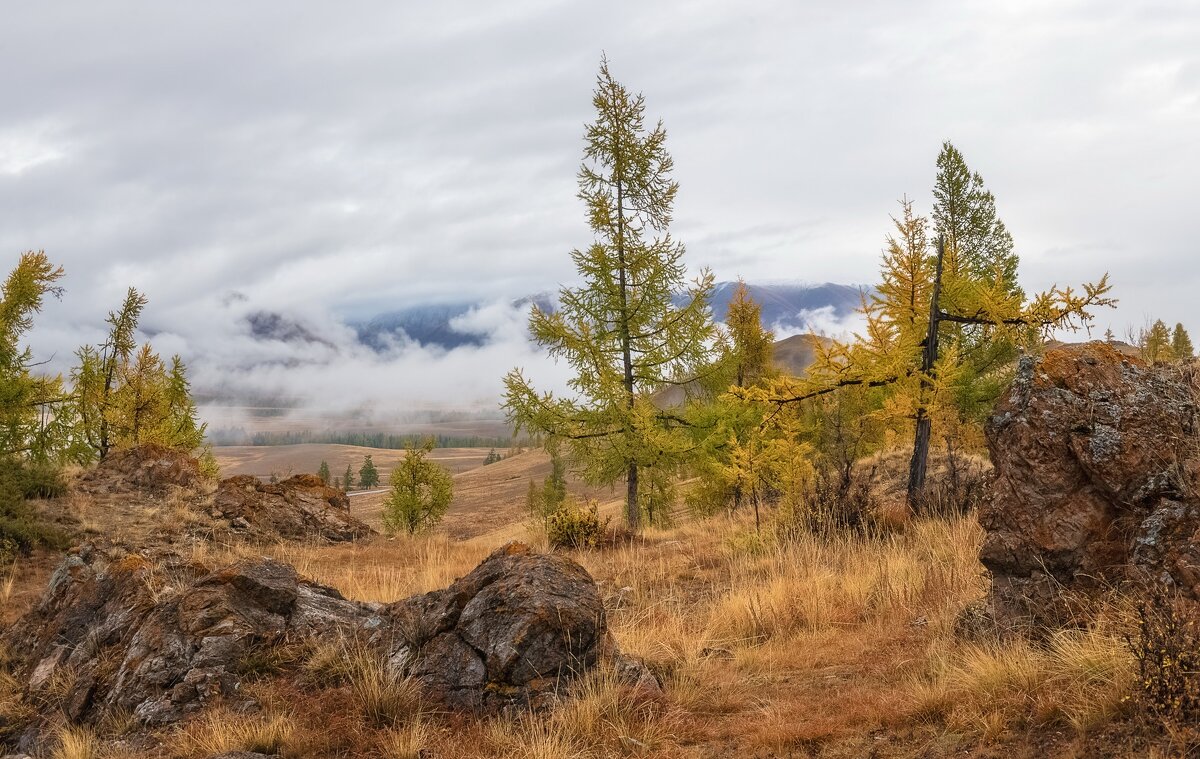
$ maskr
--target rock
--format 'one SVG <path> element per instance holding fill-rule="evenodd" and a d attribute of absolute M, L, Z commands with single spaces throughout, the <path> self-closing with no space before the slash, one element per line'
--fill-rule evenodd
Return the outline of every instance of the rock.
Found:
<path fill-rule="evenodd" d="M 594 581 L 580 565 L 561 555 L 536 554 L 520 543 L 511 543 L 493 553 L 472 572 L 445 589 L 400 601 L 384 610 L 395 638 L 387 647 L 388 660 L 396 675 L 416 678 L 431 702 L 449 710 L 493 714 L 512 708 L 540 708 L 550 705 L 566 683 L 599 662 L 606 635 L 604 610 Z"/>
<path fill-rule="evenodd" d="M 49 698 L 73 722 L 96 722 L 115 710 L 130 712 L 145 725 L 174 723 L 216 700 L 237 705 L 242 675 L 282 646 L 355 637 L 374 647 L 394 678 L 413 677 L 432 704 L 452 711 L 489 714 L 554 705 L 575 677 L 607 658 L 617 676 L 639 699 L 662 696 L 658 681 L 639 659 L 622 655 L 606 631 L 604 611 L 595 582 L 581 566 L 564 556 L 536 554 L 522 544 L 509 544 L 445 589 L 386 605 L 348 601 L 333 589 L 301 579 L 292 567 L 269 558 L 245 560 L 214 570 L 172 555 L 153 561 L 140 555 L 114 556 L 87 545 L 66 558 L 56 570 L 39 605 L 9 630 L 6 640 L 27 700 L 43 703 Z"/>
<path fill-rule="evenodd" d="M 160 493 L 174 487 L 192 489 L 200 487 L 203 481 L 197 460 L 183 452 L 155 444 L 145 444 L 134 448 L 113 450 L 92 469 L 82 475 L 75 486 L 84 492 L 110 494 L 138 490 Z"/>
<path fill-rule="evenodd" d="M 317 538 L 335 542 L 360 540 L 375 533 L 371 528 L 350 514 L 349 499 L 344 492 L 327 486 L 315 475 L 304 474 L 295 476 L 275 484 L 264 483 L 249 475 L 236 476 L 222 481 L 213 497 L 211 513 L 228 520 L 233 528 L 251 537 L 266 540 L 306 540 Z"/>
<path fill-rule="evenodd" d="M 1000 400 L 985 429 L 996 476 L 979 520 L 987 532 L 980 558 L 991 574 L 990 605 L 997 622 L 1006 628 L 1027 623 L 1057 625 L 1069 623 L 1106 588 L 1130 581 L 1159 581 L 1200 600 L 1200 507 L 1193 495 L 1198 471 L 1196 370 L 1191 366 L 1148 366 L 1100 342 L 1051 348 L 1041 359 L 1022 358 L 1013 385 Z"/>
<path fill-rule="evenodd" d="M 324 636 L 359 629 L 378 607 L 346 600 L 334 590 L 299 579 L 292 567 L 269 559 L 243 561 L 216 571 L 181 561 L 159 565 L 135 555 L 111 561 L 99 551 L 86 548 L 62 562 L 38 606 L 10 630 L 8 643 L 18 661 L 26 664 L 17 671 L 30 695 L 56 687 L 65 715 L 75 722 L 93 722 L 114 709 L 126 709 L 147 725 L 172 723 L 216 698 L 234 694 L 242 666 L 253 653 L 276 646 L 287 637 Z M 173 574 L 182 591 L 158 598 L 155 577 Z"/>

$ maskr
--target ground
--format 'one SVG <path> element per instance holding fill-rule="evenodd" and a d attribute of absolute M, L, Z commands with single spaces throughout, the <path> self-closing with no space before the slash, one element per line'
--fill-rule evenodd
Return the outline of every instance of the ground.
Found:
<path fill-rule="evenodd" d="M 977 558 L 982 533 L 972 516 L 904 520 L 882 535 L 758 532 L 746 514 L 681 523 L 593 551 L 570 552 L 599 582 L 614 635 L 624 649 L 643 658 L 663 682 L 665 697 L 640 700 L 602 671 L 592 676 L 552 715 L 481 721 L 410 712 L 387 726 L 376 720 L 378 698 L 354 679 L 348 687 L 323 691 L 268 677 L 247 686 L 264 709 L 250 716 L 221 711 L 157 735 L 152 752 L 107 725 L 69 736 L 117 738 L 105 751 L 73 756 L 164 756 L 199 759 L 221 751 L 263 747 L 286 756 L 384 756 L 465 757 L 920 757 L 1171 756 L 1135 750 L 1124 698 L 1131 690 L 1132 662 L 1116 623 L 1061 634 L 1043 644 L 955 634 L 965 611 L 985 595 L 986 579 Z M 385 602 L 444 586 L 508 540 L 525 540 L 546 551 L 545 541 L 523 511 L 528 482 L 550 471 L 545 454 L 525 453 L 485 467 L 468 465 L 487 452 L 446 451 L 441 458 L 455 468 L 457 497 L 443 528 L 431 536 L 379 538 L 357 545 L 224 545 L 197 539 L 189 549 L 197 559 L 213 563 L 244 555 L 272 555 L 352 598 Z M 0 580 L 1 622 L 11 621 L 34 601 L 55 559 L 45 554 L 18 563 Z M 257 465 L 245 449 L 219 455 L 228 473 Z M 366 518 L 377 513 L 376 496 L 360 496 L 352 507 Z M 332 457 L 326 449 L 301 451 L 296 467 Z M 297 453 L 267 450 L 258 461 Z M 605 509 L 614 512 L 620 503 L 608 493 Z M 372 452 L 378 465 L 389 454 Z"/>

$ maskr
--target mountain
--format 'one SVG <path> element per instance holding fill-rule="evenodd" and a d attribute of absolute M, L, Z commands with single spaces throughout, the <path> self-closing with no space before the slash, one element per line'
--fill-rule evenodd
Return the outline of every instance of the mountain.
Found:
<path fill-rule="evenodd" d="M 447 349 L 485 344 L 489 336 L 454 326 L 456 320 L 485 305 L 481 302 L 462 301 L 454 303 L 416 305 L 384 313 L 352 324 L 361 343 L 381 352 L 397 342 L 412 341 L 422 345 Z M 864 289 L 857 286 L 830 283 L 812 284 L 747 284 L 751 297 L 761 305 L 764 325 L 772 329 L 788 331 L 813 331 L 814 321 L 840 320 L 852 315 L 859 308 Z M 714 319 L 723 321 L 737 282 L 720 282 L 715 285 L 712 300 Z M 535 303 L 544 310 L 554 310 L 554 301 L 550 295 L 540 294 L 513 301 L 512 306 L 525 307 Z"/>
<path fill-rule="evenodd" d="M 812 331 L 814 319 L 820 316 L 840 321 L 854 314 L 860 307 L 864 294 L 869 294 L 869 289 L 860 286 L 831 283 L 810 284 L 760 284 L 746 283 L 751 298 L 761 306 L 763 324 L 768 328 L 790 331 Z M 718 321 L 723 321 L 736 286 L 737 282 L 721 282 L 716 284 L 712 298 L 714 318 Z"/>

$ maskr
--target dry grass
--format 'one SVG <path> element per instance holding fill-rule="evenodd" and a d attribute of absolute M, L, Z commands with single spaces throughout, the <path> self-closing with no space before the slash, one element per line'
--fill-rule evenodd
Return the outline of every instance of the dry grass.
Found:
<path fill-rule="evenodd" d="M 1043 646 L 1023 639 L 968 644 L 932 652 L 929 671 L 915 680 L 911 690 L 916 714 L 940 720 L 953 730 L 978 730 L 985 739 L 996 739 L 1006 731 L 1042 725 L 1064 724 L 1082 732 L 1111 720 L 1121 709 L 1123 697 L 1129 693 L 1134 681 L 1134 661 L 1121 636 L 1100 625 L 1087 630 L 1058 631 Z"/>
<path fill-rule="evenodd" d="M 94 733 L 86 728 L 69 726 L 61 729 L 56 736 L 56 745 L 50 755 L 52 759 L 99 759 L 103 756 L 101 744 Z"/>
<path fill-rule="evenodd" d="M 419 719 L 415 719 L 400 727 L 392 728 L 382 731 L 379 737 L 378 746 L 379 752 L 384 759 L 422 759 L 422 750 L 426 748 L 431 738 L 431 732 L 427 724 Z"/>
<path fill-rule="evenodd" d="M 7 607 L 12 599 L 18 574 L 16 560 L 11 565 L 5 569 L 3 576 L 0 576 L 0 607 Z"/>
<path fill-rule="evenodd" d="M 176 756 L 182 759 L 197 759 L 234 751 L 244 751 L 271 754 L 281 753 L 287 746 L 298 728 L 292 717 L 282 714 L 243 715 L 222 709 L 214 709 L 187 723 L 176 738 Z"/>
<path fill-rule="evenodd" d="M 164 737 L 172 757 L 194 759 L 237 749 L 294 756 L 415 757 L 424 749 L 436 756 L 470 757 L 753 756 L 941 756 L 1051 728 L 1081 735 L 1100 729 L 1121 711 L 1121 697 L 1129 691 L 1132 669 L 1118 617 L 1089 630 L 1059 633 L 1040 645 L 1018 640 L 957 641 L 953 631 L 958 614 L 987 590 L 978 554 L 983 534 L 973 517 L 896 521 L 900 531 L 883 536 L 797 534 L 786 540 L 755 531 L 749 519 L 721 517 L 664 530 L 650 529 L 637 539 L 599 550 L 569 553 L 595 576 L 605 600 L 610 629 L 623 650 L 642 657 L 665 685 L 662 699 L 639 698 L 605 671 L 594 672 L 575 685 L 572 696 L 553 712 L 516 719 L 462 720 L 422 712 L 415 688 L 388 676 L 383 662 L 352 641 L 323 640 L 306 653 L 298 680 L 255 684 L 263 712 L 248 715 L 217 707 Z M 348 598 L 386 602 L 447 586 L 507 539 L 524 538 L 545 551 L 544 539 L 518 519 L 492 525 L 486 536 L 463 541 L 441 535 L 379 539 L 356 545 L 229 546 L 195 541 L 192 558 L 210 566 L 265 553 L 292 564 L 307 578 L 338 588 Z M 12 594 L 11 579 L 0 579 L 0 593 Z M 6 687 L 0 674 L 0 706 Z"/>

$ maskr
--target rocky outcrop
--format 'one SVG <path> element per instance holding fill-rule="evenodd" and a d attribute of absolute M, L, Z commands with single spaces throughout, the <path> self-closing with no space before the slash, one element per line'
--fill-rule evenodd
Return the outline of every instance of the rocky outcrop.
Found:
<path fill-rule="evenodd" d="M 328 487 L 316 475 L 296 475 L 277 484 L 264 483 L 249 475 L 236 476 L 222 481 L 212 499 L 210 517 L 228 520 L 232 528 L 252 538 L 275 540 L 304 540 L 316 538 L 335 542 L 359 540 L 375 533 L 371 528 L 350 514 L 349 498 L 343 491 Z"/>
<path fill-rule="evenodd" d="M 598 662 L 606 634 L 604 608 L 594 581 L 582 567 L 564 556 L 537 554 L 522 544 L 512 543 L 495 552 L 470 573 L 447 588 L 395 603 L 386 610 L 392 640 L 385 642 L 389 664 L 395 675 L 416 678 L 431 701 L 450 710 L 495 713 L 511 706 L 544 707 L 573 675 L 588 670 Z"/>
<path fill-rule="evenodd" d="M 510 544 L 491 555 L 472 572 L 445 589 L 387 605 L 349 601 L 332 589 L 301 579 L 291 566 L 269 559 L 245 560 L 216 570 L 177 558 L 153 562 L 138 554 L 116 558 L 89 547 L 70 555 L 55 572 L 39 605 L 9 631 L 6 642 L 18 664 L 15 673 L 31 703 L 56 703 L 73 722 L 93 722 L 116 710 L 128 711 L 146 725 L 170 724 L 216 700 L 237 705 L 240 682 L 255 662 L 295 658 L 271 657 L 276 648 L 355 636 L 385 658 L 392 677 L 415 679 L 432 705 L 459 712 L 495 713 L 511 708 L 540 708 L 551 704 L 573 678 L 609 657 L 617 674 L 643 693 L 658 690 L 657 680 L 637 660 L 621 656 L 606 633 L 604 609 L 595 584 L 584 568 L 562 556 L 536 554 L 521 544 Z"/>
<path fill-rule="evenodd" d="M 145 444 L 134 448 L 112 450 L 95 467 L 82 475 L 76 485 L 80 490 L 90 493 L 120 493 L 137 490 L 161 493 L 173 487 L 193 489 L 202 486 L 203 480 L 197 460 L 183 452 L 155 444 Z"/>
<path fill-rule="evenodd" d="M 301 580 L 290 566 L 268 559 L 240 562 L 216 571 L 182 561 L 155 563 L 133 554 L 112 562 L 97 549 L 85 548 L 67 558 L 53 576 L 39 605 L 11 630 L 8 641 L 14 655 L 25 664 L 21 676 L 31 697 L 53 692 L 68 718 L 86 723 L 114 709 L 128 710 L 146 725 L 172 723 L 216 698 L 231 698 L 236 694 L 242 666 L 255 654 L 288 638 L 351 632 L 367 624 L 378 607 L 346 600 L 333 589 Z"/>
<path fill-rule="evenodd" d="M 990 499 L 979 514 L 986 536 L 980 559 L 991 572 L 991 600 L 997 619 L 1007 626 L 1029 623 L 1057 625 L 1068 623 L 1102 590 L 1131 581 L 1164 583 L 1200 601 L 1200 502 L 1196 497 L 1198 396 L 1195 370 L 1190 366 L 1149 366 L 1100 342 L 1054 348 L 1039 359 L 1023 358 L 1012 386 L 1001 399 L 985 429 L 995 473 Z"/>

